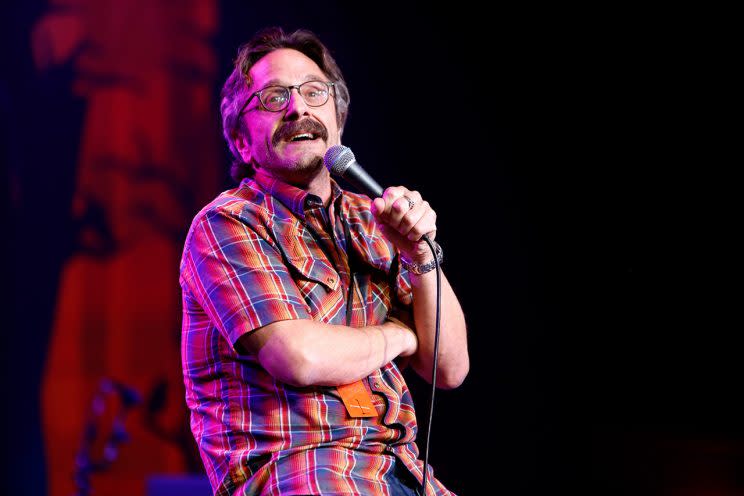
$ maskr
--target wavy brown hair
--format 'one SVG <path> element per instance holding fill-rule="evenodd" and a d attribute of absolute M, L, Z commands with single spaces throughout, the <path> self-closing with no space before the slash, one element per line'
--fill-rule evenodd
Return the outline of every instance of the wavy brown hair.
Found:
<path fill-rule="evenodd" d="M 220 109 L 222 118 L 223 134 L 234 157 L 231 169 L 231 177 L 238 182 L 245 177 L 252 177 L 255 172 L 252 165 L 244 162 L 233 141 L 246 131 L 239 113 L 252 93 L 248 91 L 252 83 L 249 74 L 250 68 L 264 56 L 277 49 L 288 48 L 299 51 L 317 64 L 327 78 L 334 83 L 333 94 L 336 106 L 337 125 L 342 132 L 347 117 L 350 99 L 348 89 L 340 69 L 327 48 L 314 33 L 307 30 L 297 30 L 291 33 L 285 33 L 280 27 L 270 27 L 260 31 L 248 42 L 239 48 L 233 71 L 227 79 L 222 89 Z"/>

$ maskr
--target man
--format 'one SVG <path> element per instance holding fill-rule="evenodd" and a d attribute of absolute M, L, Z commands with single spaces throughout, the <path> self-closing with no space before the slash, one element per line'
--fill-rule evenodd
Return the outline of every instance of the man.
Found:
<path fill-rule="evenodd" d="M 277 27 L 259 33 L 239 51 L 234 70 L 223 87 L 221 107 L 225 137 L 236 159 L 231 172 L 240 187 L 222 193 L 195 217 L 186 240 L 181 267 L 184 312 L 182 350 L 187 403 L 192 412 L 191 426 L 215 494 L 303 495 L 307 494 L 412 495 L 424 476 L 415 440 L 417 428 L 411 395 L 399 370 L 408 364 L 431 383 L 437 285 L 433 257 L 423 237 L 436 238 L 435 213 L 419 193 L 398 186 L 386 189 L 382 198 L 373 199 L 339 189 L 322 162 L 328 148 L 339 143 L 350 100 L 341 72 L 325 46 L 311 33 L 302 30 L 287 35 Z M 464 317 L 452 289 L 443 276 L 438 386 L 451 389 L 462 383 L 469 369 Z M 428 468 L 427 494 L 450 494 Z"/>

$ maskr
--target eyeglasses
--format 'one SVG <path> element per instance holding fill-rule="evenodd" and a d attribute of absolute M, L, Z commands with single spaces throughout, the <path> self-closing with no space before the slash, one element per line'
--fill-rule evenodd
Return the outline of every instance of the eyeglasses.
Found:
<path fill-rule="evenodd" d="M 299 85 L 285 86 L 268 86 L 252 94 L 245 103 L 241 109 L 238 115 L 241 115 L 248 104 L 256 95 L 266 111 L 277 112 L 284 110 L 289 104 L 292 89 L 296 89 L 308 106 L 317 107 L 324 105 L 329 99 L 330 90 L 335 84 L 331 82 L 315 81 L 308 81 Z"/>

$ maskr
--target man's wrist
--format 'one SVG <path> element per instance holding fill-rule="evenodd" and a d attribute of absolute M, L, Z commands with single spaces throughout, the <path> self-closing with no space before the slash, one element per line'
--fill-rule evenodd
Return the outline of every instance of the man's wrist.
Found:
<path fill-rule="evenodd" d="M 440 245 L 435 240 L 433 243 L 435 247 L 436 256 L 436 260 L 430 256 L 428 261 L 421 263 L 408 259 L 405 255 L 401 254 L 400 260 L 403 268 L 414 274 L 421 275 L 426 273 L 436 268 L 437 264 L 441 264 L 443 261 L 443 251 Z"/>

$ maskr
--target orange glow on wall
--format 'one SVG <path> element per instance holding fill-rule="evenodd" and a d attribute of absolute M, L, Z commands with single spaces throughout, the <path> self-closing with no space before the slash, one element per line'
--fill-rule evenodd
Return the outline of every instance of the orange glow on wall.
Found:
<path fill-rule="evenodd" d="M 215 0 L 183 2 L 140 0 L 70 0 L 53 2 L 32 33 L 34 59 L 40 72 L 60 64 L 74 64 L 76 76 L 71 91 L 86 100 L 72 213 L 80 224 L 76 250 L 63 269 L 42 387 L 43 424 L 50 496 L 68 496 L 74 493 L 75 461 L 94 399 L 103 378 L 109 378 L 137 391 L 143 399 L 125 419 L 129 440 L 121 445 L 114 464 L 90 478 L 94 495 L 144 494 L 145 480 L 149 474 L 186 472 L 201 469 L 187 424 L 180 364 L 180 295 L 178 269 L 183 237 L 191 217 L 219 190 L 221 176 L 219 123 L 213 96 L 216 79 L 216 57 L 210 40 L 219 22 Z M 101 421 L 101 436 L 107 435 L 108 416 L 119 407 L 110 397 Z"/>

